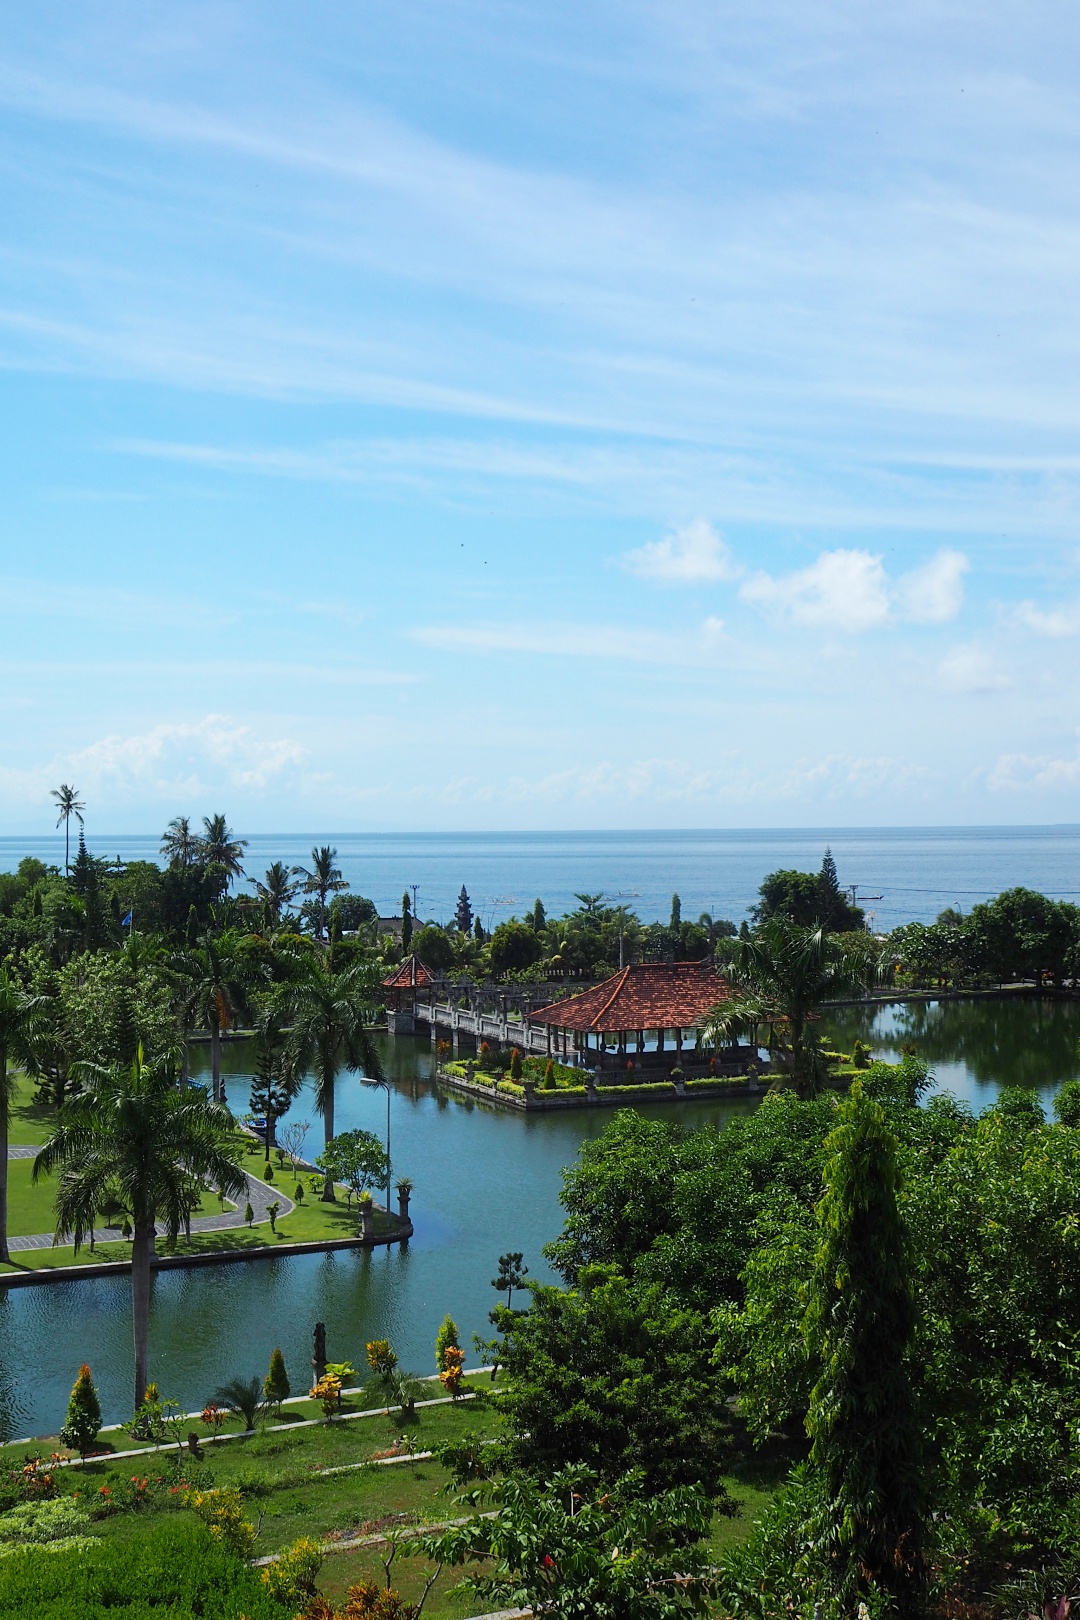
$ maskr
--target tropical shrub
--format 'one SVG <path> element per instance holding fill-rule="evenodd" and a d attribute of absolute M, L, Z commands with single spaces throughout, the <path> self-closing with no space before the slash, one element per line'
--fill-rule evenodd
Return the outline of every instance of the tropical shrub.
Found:
<path fill-rule="evenodd" d="M 444 1351 L 443 1368 L 439 1375 L 440 1382 L 448 1394 L 455 1399 L 459 1396 L 463 1373 L 464 1353 L 459 1347 L 448 1345 Z"/>
<path fill-rule="evenodd" d="M 229 1410 L 242 1417 L 247 1430 L 253 1430 L 262 1408 L 262 1382 L 256 1374 L 249 1379 L 234 1378 L 216 1391 L 216 1400 Z"/>
<path fill-rule="evenodd" d="M 385 1381 L 389 1380 L 398 1364 L 398 1358 L 387 1340 L 377 1340 L 366 1343 L 366 1353 L 369 1366 L 374 1373 Z"/>
<path fill-rule="evenodd" d="M 65 1446 L 84 1455 L 93 1447 L 101 1427 L 102 1418 L 99 1399 L 92 1379 L 90 1367 L 83 1363 L 71 1392 L 66 1421 L 58 1436 Z"/>
<path fill-rule="evenodd" d="M 274 1562 L 264 1568 L 262 1578 L 272 1595 L 283 1602 L 293 1605 L 303 1604 L 314 1595 L 316 1578 L 323 1560 L 323 1551 L 319 1542 L 310 1537 L 301 1537 Z"/>
<path fill-rule="evenodd" d="M 34 1502 L 25 1502 L 0 1517 L 0 1553 L 6 1553 L 18 1545 L 47 1545 L 54 1549 L 76 1545 L 92 1545 L 92 1538 L 87 1535 L 90 1521 L 88 1513 L 73 1497 L 66 1496 Z"/>
<path fill-rule="evenodd" d="M 451 1347 L 456 1349 L 460 1347 L 459 1335 L 457 1325 L 448 1313 L 443 1319 L 437 1334 L 435 1344 L 435 1359 L 437 1370 L 441 1372 L 446 1367 L 446 1350 Z"/>
<path fill-rule="evenodd" d="M 316 1383 L 310 1391 L 311 1398 L 320 1401 L 325 1418 L 331 1418 L 341 1407 L 342 1379 L 337 1375 L 328 1371 Z"/>
<path fill-rule="evenodd" d="M 414 1620 L 419 1612 L 418 1607 L 406 1601 L 394 1589 L 380 1587 L 373 1582 L 364 1581 L 350 1587 L 343 1607 L 337 1610 L 330 1600 L 321 1596 L 313 1599 L 296 1620 Z"/>
<path fill-rule="evenodd" d="M 520 1081 L 522 1073 L 522 1056 L 520 1051 L 516 1046 L 512 1049 L 509 1066 L 509 1075 L 510 1079 L 516 1082 Z"/>
<path fill-rule="evenodd" d="M 244 1514 L 241 1493 L 235 1489 L 218 1488 L 207 1490 L 192 1489 L 186 1493 L 185 1504 L 206 1526 L 212 1539 L 220 1545 L 228 1548 L 239 1557 L 246 1559 L 253 1555 L 256 1536 L 254 1527 Z"/>

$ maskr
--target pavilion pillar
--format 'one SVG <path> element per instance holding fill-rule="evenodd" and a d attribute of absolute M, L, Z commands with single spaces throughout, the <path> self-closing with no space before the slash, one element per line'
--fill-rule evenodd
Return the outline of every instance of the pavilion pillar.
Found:
<path fill-rule="evenodd" d="M 676 1037 L 676 1051 L 681 1056 L 683 1045 L 683 1031 L 681 1027 L 677 1028 L 675 1033 Z"/>
<path fill-rule="evenodd" d="M 665 1029 L 662 1027 L 657 1029 L 657 1052 L 663 1052 L 665 1048 Z"/>
<path fill-rule="evenodd" d="M 644 1052 L 644 1030 L 639 1029 L 636 1033 L 636 1048 L 639 1055 Z"/>

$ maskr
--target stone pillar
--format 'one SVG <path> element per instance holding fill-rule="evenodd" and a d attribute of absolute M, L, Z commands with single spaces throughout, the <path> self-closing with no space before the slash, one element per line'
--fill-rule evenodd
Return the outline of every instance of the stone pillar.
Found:
<path fill-rule="evenodd" d="M 399 1216 L 402 1221 L 407 1221 L 410 1219 L 409 1212 L 409 1208 L 411 1193 L 411 1188 L 403 1184 L 398 1186 L 397 1190 L 398 1196 Z"/>
<path fill-rule="evenodd" d="M 675 1069 L 672 1073 L 672 1080 L 676 1095 L 681 1098 L 685 1098 L 686 1094 L 685 1075 L 681 1070 Z"/>
<path fill-rule="evenodd" d="M 523 1078 L 523 1085 L 526 1109 L 537 1107 L 536 1091 L 535 1082 L 530 1078 Z"/>
<path fill-rule="evenodd" d="M 314 1327 L 313 1334 L 313 1347 L 312 1364 L 315 1384 L 319 1382 L 325 1374 L 327 1358 L 326 1351 L 326 1334 L 325 1323 L 317 1322 Z"/>
<path fill-rule="evenodd" d="M 359 1208 L 362 1240 L 366 1243 L 371 1241 L 373 1230 L 373 1207 L 371 1201 L 360 1201 Z"/>

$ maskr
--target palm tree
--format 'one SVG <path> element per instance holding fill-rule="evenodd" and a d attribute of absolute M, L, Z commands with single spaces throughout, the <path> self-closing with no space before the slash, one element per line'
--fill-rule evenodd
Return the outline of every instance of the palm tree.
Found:
<path fill-rule="evenodd" d="M 369 1029 L 369 1021 L 379 997 L 378 974 L 367 964 L 358 964 L 335 973 L 331 963 L 319 956 L 308 961 L 288 993 L 288 1011 L 292 1018 L 291 1059 L 297 1073 L 312 1069 L 316 1081 L 315 1102 L 323 1118 L 325 1145 L 334 1137 L 334 1085 L 341 1069 L 361 1069 L 372 1079 L 383 1079 L 382 1065 Z M 327 1174 L 322 1197 L 326 1201 L 335 1201 L 333 1178 Z"/>
<path fill-rule="evenodd" d="M 178 954 L 173 960 L 172 969 L 180 994 L 182 1020 L 208 1029 L 211 1037 L 212 1095 L 216 1101 L 225 1101 L 221 1077 L 221 1036 L 234 1026 L 244 1005 L 253 974 L 250 962 L 243 954 L 241 940 L 235 933 L 227 932 L 216 938 L 207 933 L 200 944 Z"/>
<path fill-rule="evenodd" d="M 167 858 L 171 869 L 182 869 L 193 865 L 200 851 L 200 840 L 191 828 L 190 819 L 185 816 L 177 816 L 170 821 L 162 838 L 160 849 L 161 855 Z"/>
<path fill-rule="evenodd" d="M 76 1251 L 92 1234 L 96 1213 L 111 1198 L 127 1209 L 133 1225 L 132 1289 L 136 1409 L 142 1403 L 147 1383 L 150 1274 L 154 1258 L 157 1223 L 161 1223 L 167 1238 L 174 1242 L 190 1215 L 192 1180 L 211 1183 L 227 1196 L 236 1198 L 246 1191 L 246 1178 L 237 1164 L 231 1117 L 224 1107 L 195 1092 L 178 1092 L 169 1061 L 146 1063 L 140 1050 L 132 1067 L 114 1072 L 99 1071 L 91 1091 L 66 1103 L 51 1137 L 34 1160 L 33 1179 L 59 1172 L 56 1200 L 57 1234 L 72 1234 Z"/>
<path fill-rule="evenodd" d="M 77 798 L 78 790 L 65 782 L 56 790 L 51 790 L 51 795 L 57 802 L 59 813 L 57 827 L 64 826 L 65 832 L 65 874 L 70 874 L 70 820 L 73 814 L 77 819 L 81 828 L 84 824 L 81 812 L 86 804 Z"/>
<path fill-rule="evenodd" d="M 255 880 L 256 895 L 264 907 L 267 926 L 274 927 L 280 923 L 282 914 L 298 891 L 299 886 L 291 881 L 292 874 L 283 862 L 277 860 L 266 870 L 264 883 Z"/>
<path fill-rule="evenodd" d="M 208 864 L 215 864 L 222 868 L 225 880 L 222 886 L 222 893 L 226 890 L 232 880 L 244 876 L 241 859 L 247 840 L 238 839 L 228 824 L 225 814 L 216 814 L 210 817 L 204 817 L 204 835 L 199 841 L 199 853 Z"/>
<path fill-rule="evenodd" d="M 325 931 L 327 912 L 327 894 L 346 890 L 350 886 L 335 865 L 337 850 L 329 846 L 318 848 L 313 847 L 311 854 L 312 869 L 294 868 L 294 873 L 304 878 L 303 893 L 318 895 L 316 915 L 315 937 L 321 939 Z"/>
<path fill-rule="evenodd" d="M 732 994 L 709 1011 L 701 1026 L 705 1044 L 720 1044 L 745 1033 L 754 1040 L 764 1030 L 766 1046 L 802 1097 L 816 1095 L 826 1073 L 817 1030 L 822 1003 L 831 999 L 862 992 L 878 975 L 876 963 L 861 940 L 829 935 L 824 928 L 795 925 L 778 913 L 762 925 L 754 935 L 737 940 L 727 972 Z"/>
<path fill-rule="evenodd" d="M 9 1258 L 7 1224 L 8 1144 L 10 1106 L 14 1089 L 13 1077 L 9 1076 L 9 1061 L 18 1060 L 31 1065 L 35 1055 L 35 1045 L 44 1021 L 47 997 L 28 995 L 6 965 L 0 971 L 0 1261 L 7 1262 Z"/>

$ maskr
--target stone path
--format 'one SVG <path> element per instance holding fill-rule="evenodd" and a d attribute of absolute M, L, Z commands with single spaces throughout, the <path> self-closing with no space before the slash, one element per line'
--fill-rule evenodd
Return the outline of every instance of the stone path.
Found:
<path fill-rule="evenodd" d="M 270 1203 L 276 1201 L 279 1205 L 279 1214 L 282 1218 L 292 1212 L 294 1204 L 279 1188 L 278 1183 L 270 1184 L 244 1171 L 248 1190 L 242 1202 L 250 1202 L 256 1224 L 268 1220 L 267 1209 Z M 194 1217 L 191 1222 L 191 1233 L 242 1228 L 246 1225 L 242 1204 L 235 1211 L 223 1211 L 220 1215 Z M 53 1233 L 8 1238 L 10 1252 L 47 1249 L 55 1246 Z M 118 1241 L 121 1237 L 120 1227 L 95 1228 L 94 1239 L 96 1243 Z M 8 1159 L 23 1159 L 36 1156 L 37 1147 L 13 1146 L 8 1149 Z M 158 1236 L 165 1236 L 165 1229 L 159 1223 Z"/>

